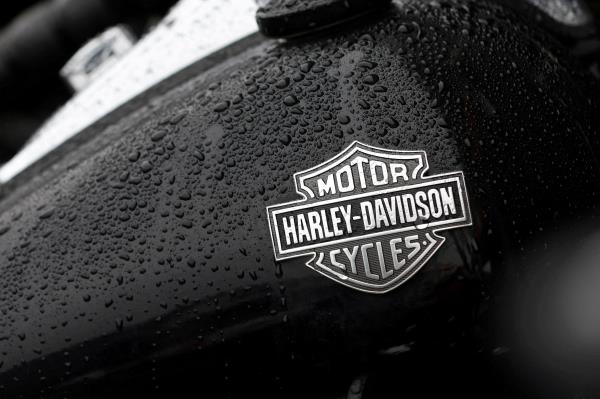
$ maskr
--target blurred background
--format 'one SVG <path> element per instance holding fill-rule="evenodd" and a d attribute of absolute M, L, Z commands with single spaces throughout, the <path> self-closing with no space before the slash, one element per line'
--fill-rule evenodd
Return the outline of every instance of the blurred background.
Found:
<path fill-rule="evenodd" d="M 17 2 L 3 2 L 0 6 L 0 166 L 0 184 L 6 182 L 70 137 L 167 77 L 196 61 L 256 31 L 254 16 L 257 6 L 252 0 L 24 0 Z M 14 157 L 26 143 L 26 150 Z"/>
<path fill-rule="evenodd" d="M 50 115 L 73 95 L 75 90 L 59 72 L 83 44 L 109 27 L 122 24 L 132 36 L 132 41 L 137 40 L 162 18 L 175 2 L 174 0 L 45 0 L 21 0 L 14 2 L 1 2 L 0 8 L 0 162 L 4 162 L 14 155 L 29 137 Z M 91 56 L 90 65 L 83 66 L 89 70 L 96 67 Z M 102 63 L 101 47 L 95 61 Z M 108 52 L 104 57 L 110 57 L 110 48 Z"/>

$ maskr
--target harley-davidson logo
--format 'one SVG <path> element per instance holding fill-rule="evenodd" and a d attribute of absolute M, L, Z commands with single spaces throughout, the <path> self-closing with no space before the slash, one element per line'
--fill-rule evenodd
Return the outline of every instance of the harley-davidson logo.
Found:
<path fill-rule="evenodd" d="M 388 150 L 354 142 L 339 154 L 328 161 L 294 175 L 296 190 L 303 199 L 267 207 L 268 216 L 275 257 L 278 261 L 303 256 L 311 256 L 306 265 L 333 280 L 352 288 L 371 293 L 385 293 L 399 286 L 416 273 L 428 261 L 444 242 L 445 238 L 435 233 L 441 230 L 452 229 L 471 225 L 471 217 L 463 173 L 459 171 L 431 176 L 423 176 L 428 169 L 427 157 L 425 151 L 406 151 Z"/>

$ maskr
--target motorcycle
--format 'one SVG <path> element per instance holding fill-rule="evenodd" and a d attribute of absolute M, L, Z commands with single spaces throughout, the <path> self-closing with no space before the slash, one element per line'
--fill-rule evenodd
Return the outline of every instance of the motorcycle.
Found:
<path fill-rule="evenodd" d="M 90 121 L 73 123 L 72 132 L 25 162 L 20 154 L 4 165 L 0 217 L 0 397 L 91 398 L 146 396 L 369 398 L 416 396 L 553 397 L 596 397 L 600 321 L 598 314 L 597 218 L 600 200 L 598 35 L 595 2 L 486 0 L 286 1 L 260 3 L 255 16 L 259 31 L 246 35 L 245 24 L 229 25 L 243 36 L 121 102 L 89 102 Z M 42 130 L 67 131 L 65 107 Z M 28 144 L 38 149 L 50 137 L 42 132 Z M 99 83 L 89 82 L 97 91 L 109 84 L 110 70 Z M 166 16 L 161 29 L 172 29 L 178 22 Z M 233 1 L 215 9 L 235 14 Z"/>

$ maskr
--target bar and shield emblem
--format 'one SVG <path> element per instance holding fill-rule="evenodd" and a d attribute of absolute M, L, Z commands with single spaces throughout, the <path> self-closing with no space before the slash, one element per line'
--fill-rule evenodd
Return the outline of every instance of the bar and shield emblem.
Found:
<path fill-rule="evenodd" d="M 294 175 L 296 191 L 302 198 L 295 201 L 267 207 L 268 219 L 276 261 L 299 257 L 307 257 L 306 266 L 339 283 L 358 290 L 370 293 L 385 293 L 401 285 L 422 268 L 446 240 L 435 232 L 471 225 L 471 217 L 463 173 L 458 171 L 431 176 L 424 176 L 428 169 L 427 156 L 424 151 L 401 151 L 378 148 L 355 141 L 339 154 L 323 163 Z"/>

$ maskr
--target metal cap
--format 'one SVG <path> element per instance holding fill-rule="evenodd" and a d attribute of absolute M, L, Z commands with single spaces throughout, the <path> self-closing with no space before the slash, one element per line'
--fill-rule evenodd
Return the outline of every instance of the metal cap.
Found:
<path fill-rule="evenodd" d="M 256 18 L 260 31 L 265 35 L 271 37 L 290 37 L 310 33 L 323 28 L 341 23 L 347 20 L 388 4 L 390 0 L 264 0 L 257 11 Z"/>

